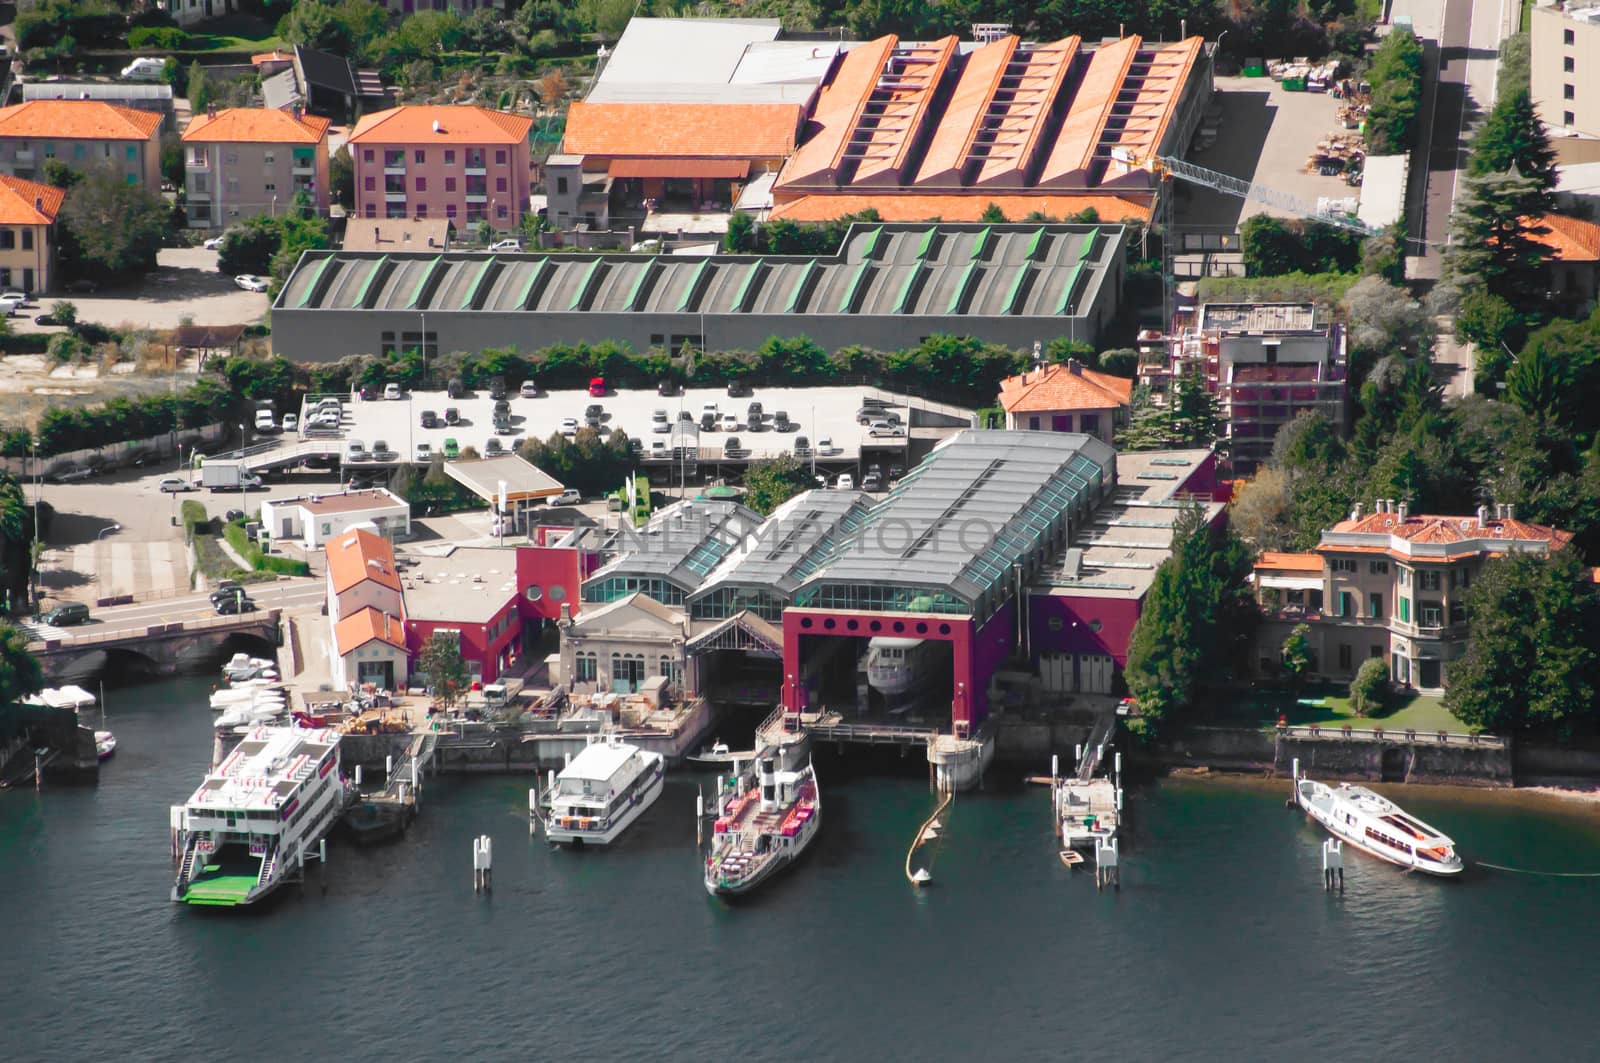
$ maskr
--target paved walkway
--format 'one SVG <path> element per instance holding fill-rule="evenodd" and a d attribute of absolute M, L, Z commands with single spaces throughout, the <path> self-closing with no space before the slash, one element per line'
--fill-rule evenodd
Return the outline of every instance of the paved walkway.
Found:
<path fill-rule="evenodd" d="M 105 539 L 49 550 L 41 559 L 41 582 L 52 599 L 86 601 L 132 594 L 141 601 L 164 599 L 190 593 L 187 551 L 180 540 L 145 542 L 118 540 L 112 532 Z"/>

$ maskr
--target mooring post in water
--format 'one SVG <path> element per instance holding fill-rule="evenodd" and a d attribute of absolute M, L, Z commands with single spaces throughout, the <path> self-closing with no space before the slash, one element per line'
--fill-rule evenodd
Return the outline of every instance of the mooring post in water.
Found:
<path fill-rule="evenodd" d="M 1293 808 L 1297 805 L 1299 770 L 1299 758 L 1297 757 L 1292 759 L 1291 770 L 1291 792 L 1286 802 L 1286 807 Z"/>
<path fill-rule="evenodd" d="M 392 776 L 393 768 L 393 754 L 386 754 L 385 763 L 385 775 L 386 781 Z"/>
<path fill-rule="evenodd" d="M 354 768 L 354 783 L 357 788 L 361 787 L 363 779 L 363 770 L 361 764 L 356 764 Z"/>
<path fill-rule="evenodd" d="M 491 840 L 488 835 L 483 835 L 473 841 L 474 892 L 489 892 L 492 888 L 492 867 Z"/>
<path fill-rule="evenodd" d="M 1344 889 L 1342 842 L 1334 839 L 1326 839 L 1323 843 L 1322 849 L 1324 889 L 1330 891 L 1336 888 L 1341 894 Z"/>
<path fill-rule="evenodd" d="M 537 787 L 530 787 L 528 793 L 528 804 L 530 837 L 535 833 L 538 819 L 538 792 Z"/>
<path fill-rule="evenodd" d="M 703 828 L 705 815 L 703 790 L 697 789 L 696 808 L 695 816 L 697 839 L 697 849 L 703 846 Z"/>

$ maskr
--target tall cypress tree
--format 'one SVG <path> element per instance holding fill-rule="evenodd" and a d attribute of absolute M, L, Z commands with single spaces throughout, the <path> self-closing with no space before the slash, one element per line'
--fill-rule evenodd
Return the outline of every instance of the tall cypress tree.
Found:
<path fill-rule="evenodd" d="M 1528 87 L 1521 87 L 1501 95 L 1472 140 L 1468 174 L 1475 176 L 1503 173 L 1515 167 L 1519 173 L 1536 181 L 1541 192 L 1539 213 L 1548 210 L 1553 204 L 1553 191 L 1557 181 L 1555 153 L 1534 108 Z"/>
<path fill-rule="evenodd" d="M 1546 194 L 1537 179 L 1523 175 L 1514 167 L 1502 172 L 1492 172 L 1467 179 L 1451 219 L 1451 245 L 1445 252 L 1446 269 L 1466 289 L 1481 287 L 1505 299 L 1520 311 L 1538 310 L 1545 290 L 1544 249 L 1533 237 L 1543 232 L 1536 218 L 1545 211 Z"/>

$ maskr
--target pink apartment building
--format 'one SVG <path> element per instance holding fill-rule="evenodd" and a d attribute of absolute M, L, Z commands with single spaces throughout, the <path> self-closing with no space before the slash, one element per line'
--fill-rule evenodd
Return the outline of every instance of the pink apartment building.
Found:
<path fill-rule="evenodd" d="M 320 216 L 327 216 L 329 204 L 329 168 L 328 139 L 329 119 L 287 110 L 232 108 L 197 116 L 183 133 L 187 190 L 187 211 L 190 227 L 220 229 L 245 218 L 288 210 L 299 191 L 308 194 Z"/>
<path fill-rule="evenodd" d="M 530 118 L 472 106 L 404 106 L 363 116 L 350 135 L 349 145 L 354 163 L 356 215 L 362 218 L 443 218 L 462 226 L 487 220 L 498 230 L 518 227 L 528 206 L 531 181 Z"/>

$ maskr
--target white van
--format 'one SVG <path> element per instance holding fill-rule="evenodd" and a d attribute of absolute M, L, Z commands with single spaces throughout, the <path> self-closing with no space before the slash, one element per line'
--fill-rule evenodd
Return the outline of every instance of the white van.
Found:
<path fill-rule="evenodd" d="M 135 58 L 128 66 L 122 69 L 120 73 L 121 78 L 125 80 L 158 82 L 163 80 L 165 76 L 165 60 L 151 57 Z"/>

